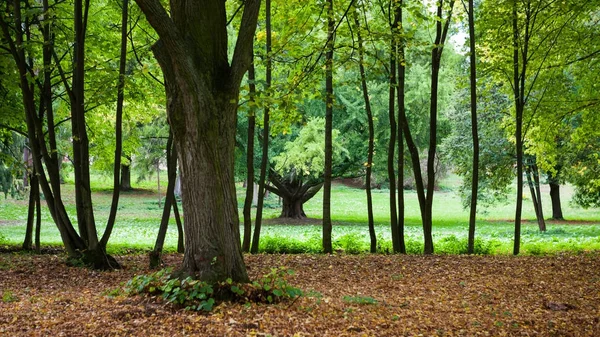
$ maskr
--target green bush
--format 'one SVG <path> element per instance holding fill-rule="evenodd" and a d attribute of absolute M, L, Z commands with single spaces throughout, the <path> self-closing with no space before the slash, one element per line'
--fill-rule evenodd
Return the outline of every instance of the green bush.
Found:
<path fill-rule="evenodd" d="M 294 271 L 283 268 L 274 268 L 260 279 L 249 284 L 238 283 L 228 279 L 224 282 L 211 284 L 188 277 L 181 279 L 172 276 L 172 270 L 168 268 L 148 275 L 139 275 L 128 281 L 124 288 L 125 294 L 132 295 L 146 294 L 152 296 L 161 297 L 169 303 L 182 307 L 187 310 L 204 311 L 208 312 L 212 310 L 216 302 L 225 299 L 236 301 L 247 301 L 273 303 L 302 296 L 302 291 L 290 285 L 287 281 L 287 276 L 292 275 Z"/>
<path fill-rule="evenodd" d="M 345 253 L 350 254 L 358 254 L 368 252 L 369 248 L 364 245 L 363 241 L 360 236 L 356 233 L 350 233 L 342 236 L 333 242 L 334 249 L 339 250 L 337 249 L 342 249 Z"/>

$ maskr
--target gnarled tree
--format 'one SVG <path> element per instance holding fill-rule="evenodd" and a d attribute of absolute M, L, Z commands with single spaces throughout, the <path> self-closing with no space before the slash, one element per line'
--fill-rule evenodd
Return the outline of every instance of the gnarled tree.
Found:
<path fill-rule="evenodd" d="M 168 103 L 168 118 L 178 150 L 183 185 L 182 196 L 184 210 L 185 248 L 183 267 L 184 272 L 206 281 L 219 281 L 230 278 L 236 281 L 247 281 L 248 277 L 241 251 L 238 214 L 234 180 L 234 154 L 237 104 L 241 81 L 251 62 L 251 52 L 260 4 L 259 0 L 246 0 L 231 63 L 228 57 L 228 22 L 225 0 L 170 0 L 170 12 L 166 10 L 158 0 L 136 0 L 160 39 L 153 47 L 153 51 L 162 69 L 166 82 L 166 91 Z"/>

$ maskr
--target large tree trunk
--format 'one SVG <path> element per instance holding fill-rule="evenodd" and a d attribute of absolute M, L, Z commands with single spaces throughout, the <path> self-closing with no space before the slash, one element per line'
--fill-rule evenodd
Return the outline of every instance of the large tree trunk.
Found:
<path fill-rule="evenodd" d="M 168 107 L 168 116 L 178 150 L 183 185 L 182 194 L 184 213 L 185 247 L 182 271 L 199 279 L 211 282 L 223 281 L 229 278 L 235 281 L 247 282 L 248 278 L 241 250 L 237 204 L 234 176 L 234 157 L 237 105 L 240 83 L 249 65 L 252 45 L 260 4 L 259 0 L 246 0 L 237 41 L 230 66 L 228 59 L 227 16 L 224 0 L 193 1 L 189 0 L 174 0 L 170 2 L 170 16 L 158 0 L 137 0 L 138 4 L 161 39 L 152 49 L 165 75 Z"/>
<path fill-rule="evenodd" d="M 282 212 L 280 216 L 282 218 L 305 219 L 307 217 L 303 209 L 303 202 L 302 198 L 283 197 L 283 205 Z"/>

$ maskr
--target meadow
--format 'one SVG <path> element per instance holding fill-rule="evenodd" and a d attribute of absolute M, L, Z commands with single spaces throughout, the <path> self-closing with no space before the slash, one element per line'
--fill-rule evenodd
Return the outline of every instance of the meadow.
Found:
<path fill-rule="evenodd" d="M 567 221 L 548 221 L 546 232 L 539 232 L 532 204 L 526 191 L 523 210 L 522 243 L 522 253 L 532 255 L 550 254 L 568 251 L 577 253 L 592 250 L 600 250 L 600 209 L 582 209 L 569 202 L 574 190 L 569 186 L 563 186 L 561 193 L 564 215 Z M 157 191 L 156 180 L 137 182 L 135 191 L 121 193 L 116 225 L 108 247 L 110 252 L 117 254 L 150 250 L 154 244 L 162 212 Z M 259 251 L 267 253 L 317 253 L 321 251 L 321 231 L 322 197 L 319 193 L 305 205 L 305 211 L 310 219 L 301 223 L 278 218 L 280 207 L 278 198 L 273 194 L 265 201 L 264 220 Z M 369 247 L 365 191 L 336 183 L 332 192 L 332 210 L 334 247 L 337 251 L 352 254 L 367 252 Z M 451 175 L 442 181 L 440 190 L 435 192 L 434 201 L 433 232 L 436 254 L 465 254 L 468 223 L 468 210 L 464 209 L 456 191 L 460 182 L 456 176 Z M 476 254 L 511 255 L 514 235 L 514 196 L 510 196 L 507 203 L 479 209 L 476 233 Z M 0 246 L 18 246 L 23 241 L 27 211 L 27 199 L 8 199 L 0 201 Z M 412 191 L 405 191 L 405 236 L 408 254 L 418 254 L 422 252 L 422 233 L 416 193 Z M 374 213 L 379 252 L 389 253 L 391 249 L 388 190 L 373 190 Z M 94 205 L 98 226 L 102 230 L 107 218 L 112 194 L 110 178 L 96 174 L 93 179 Z M 60 236 L 47 210 L 42 206 L 42 223 L 41 238 L 42 246 L 61 246 Z M 63 188 L 68 210 L 74 219 L 73 181 L 68 179 Z M 176 249 L 177 232 L 172 217 L 165 245 L 168 252 Z M 543 192 L 545 217 L 550 217 L 550 200 L 547 192 Z M 243 186 L 239 183 L 237 190 L 241 218 L 244 193 Z M 163 194 L 166 184 L 164 180 L 161 184 Z"/>

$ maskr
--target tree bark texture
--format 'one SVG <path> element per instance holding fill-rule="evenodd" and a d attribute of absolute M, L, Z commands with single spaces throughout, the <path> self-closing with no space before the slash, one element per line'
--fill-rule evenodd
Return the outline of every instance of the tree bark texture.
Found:
<path fill-rule="evenodd" d="M 238 215 L 234 179 L 234 154 L 237 105 L 240 83 L 251 61 L 250 57 L 260 4 L 258 0 L 246 0 L 231 65 L 228 60 L 227 21 L 225 2 L 220 0 L 174 0 L 170 2 L 170 16 L 158 0 L 136 0 L 160 39 L 153 47 L 153 51 L 163 71 L 165 78 L 169 120 L 178 150 L 182 179 L 182 198 L 184 210 L 185 250 L 182 271 L 199 279 L 211 282 L 223 281 L 229 278 L 235 281 L 247 282 L 248 278 L 241 250 Z"/>
<path fill-rule="evenodd" d="M 122 164 L 121 167 L 121 177 L 120 190 L 123 191 L 130 191 L 133 189 L 131 185 L 131 168 L 130 164 L 127 165 Z M 131 158 L 128 159 L 130 159 L 130 163 L 131 163 Z"/>
<path fill-rule="evenodd" d="M 331 200 L 332 161 L 333 157 L 332 135 L 333 105 L 334 99 L 333 94 L 333 66 L 334 44 L 334 27 L 335 23 L 334 16 L 334 8 L 333 0 L 326 0 L 327 12 L 327 38 L 325 68 L 326 95 L 325 104 L 325 156 L 324 179 L 323 204 L 323 239 L 322 237 L 323 252 L 330 255 L 333 251 L 332 244 Z"/>

